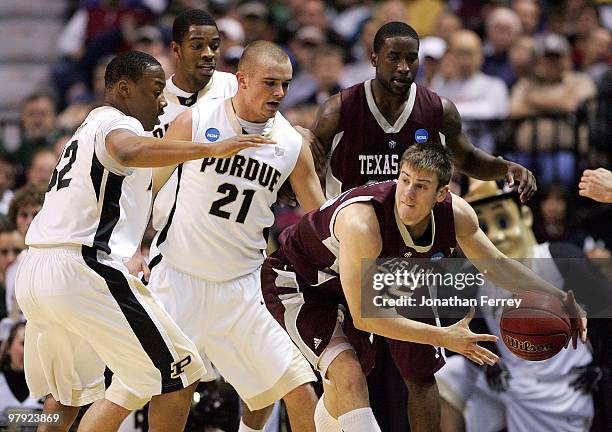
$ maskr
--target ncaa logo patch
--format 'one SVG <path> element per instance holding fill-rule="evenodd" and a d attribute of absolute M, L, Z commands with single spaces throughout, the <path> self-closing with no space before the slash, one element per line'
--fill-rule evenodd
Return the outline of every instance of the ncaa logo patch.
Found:
<path fill-rule="evenodd" d="M 428 132 L 424 129 L 418 129 L 415 133 L 415 141 L 418 143 L 423 143 L 427 141 L 428 139 Z"/>
<path fill-rule="evenodd" d="M 208 128 L 205 133 L 205 137 L 211 142 L 214 142 L 218 140 L 220 136 L 220 133 L 218 129 L 214 128 Z"/>
<path fill-rule="evenodd" d="M 442 252 L 438 252 L 434 254 L 429 258 L 432 260 L 436 260 L 440 259 L 444 257 L 444 253 Z"/>

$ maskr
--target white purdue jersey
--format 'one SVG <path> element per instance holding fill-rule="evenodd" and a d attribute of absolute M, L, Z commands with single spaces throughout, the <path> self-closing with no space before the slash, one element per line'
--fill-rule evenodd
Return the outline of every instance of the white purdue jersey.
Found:
<path fill-rule="evenodd" d="M 215 99 L 224 99 L 232 96 L 236 93 L 238 85 L 235 75 L 225 72 L 215 71 L 206 86 L 197 93 L 191 94 L 177 87 L 173 82 L 171 76 L 166 82 L 166 86 L 164 90 L 164 96 L 168 104 L 164 109 L 164 113 L 160 118 L 160 125 L 156 126 L 150 134 L 159 138 L 163 137 L 171 122 L 175 120 L 178 115 L 190 107 L 206 104 Z M 163 228 L 173 204 L 177 182 L 177 176 L 175 172 L 158 194 L 155 200 L 152 220 L 154 228 L 159 230 Z"/>
<path fill-rule="evenodd" d="M 51 178 L 42 209 L 33 220 L 26 236 L 26 243 L 30 246 L 85 245 L 102 251 L 121 261 L 132 256 L 137 249 L 147 224 L 151 203 L 151 190 L 152 170 L 148 168 L 131 168 L 122 166 L 111 157 L 106 148 L 105 141 L 107 134 L 114 130 L 123 129 L 140 136 L 144 135 L 144 129 L 139 121 L 110 106 L 104 106 L 92 110 L 65 147 Z"/>
<path fill-rule="evenodd" d="M 271 127 L 263 135 L 276 141 L 276 144 L 242 150 L 239 154 L 227 159 L 207 158 L 186 162 L 178 168 L 179 183 L 176 192 L 176 202 L 165 227 L 158 235 L 156 244 L 164 259 L 175 268 L 189 274 L 216 282 L 231 280 L 253 272 L 262 264 L 267 243 L 264 233 L 274 222 L 274 215 L 271 209 L 276 200 L 278 191 L 295 167 L 302 144 L 302 137 L 281 114 L 277 113 L 269 123 Z M 199 142 L 213 142 L 241 134 L 242 130 L 231 104 L 231 99 L 227 99 L 214 106 L 202 105 L 193 108 L 192 139 Z"/>

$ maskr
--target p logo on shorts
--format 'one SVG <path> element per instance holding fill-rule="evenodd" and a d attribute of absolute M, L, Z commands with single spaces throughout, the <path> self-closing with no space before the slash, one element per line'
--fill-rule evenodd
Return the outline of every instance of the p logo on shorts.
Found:
<path fill-rule="evenodd" d="M 180 376 L 184 371 L 186 367 L 190 364 L 192 360 L 190 355 L 188 355 L 188 356 L 184 358 L 173 363 L 172 363 L 171 367 L 172 371 L 171 378 L 176 379 L 180 377 Z"/>

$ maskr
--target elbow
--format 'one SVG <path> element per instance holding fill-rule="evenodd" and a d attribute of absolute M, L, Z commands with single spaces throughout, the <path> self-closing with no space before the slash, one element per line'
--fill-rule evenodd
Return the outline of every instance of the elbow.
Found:
<path fill-rule="evenodd" d="M 118 163 L 124 166 L 128 167 L 132 167 L 140 151 L 140 145 L 134 145 L 132 146 L 123 146 L 120 148 L 115 148 L 112 154 Z"/>

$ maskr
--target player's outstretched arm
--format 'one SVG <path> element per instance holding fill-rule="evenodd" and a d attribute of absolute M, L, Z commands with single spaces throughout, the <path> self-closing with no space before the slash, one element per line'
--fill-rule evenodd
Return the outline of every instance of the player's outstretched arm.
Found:
<path fill-rule="evenodd" d="M 500 157 L 495 157 L 475 147 L 469 140 L 462 129 L 461 117 L 454 103 L 448 99 L 442 98 L 444 122 L 443 127 L 446 143 L 453 155 L 453 162 L 458 169 L 472 177 L 483 180 L 493 180 L 505 178 L 512 187 L 515 181 L 519 182 L 518 191 L 523 202 L 529 200 L 537 190 L 536 180 L 532 173 L 524 167 L 516 163 L 505 160 Z"/>
<path fill-rule="evenodd" d="M 494 245 L 479 227 L 477 216 L 471 206 L 460 197 L 453 195 L 453 207 L 455 227 L 457 242 L 466 256 L 485 277 L 495 284 L 516 294 L 520 294 L 526 291 L 541 291 L 558 298 L 564 303 L 573 321 L 573 337 L 574 339 L 579 329 L 582 341 L 586 343 L 586 314 L 576 302 L 572 292 L 566 293 L 547 282 L 525 266 L 507 257 L 500 251 Z"/>
<path fill-rule="evenodd" d="M 294 168 L 289 177 L 290 184 L 296 196 L 297 201 L 305 212 L 308 212 L 319 208 L 325 200 L 324 194 L 322 190 L 320 182 L 315 169 L 313 157 L 308 144 L 303 141 L 298 159 Z"/>
<path fill-rule="evenodd" d="M 211 143 L 195 143 L 190 140 L 161 139 L 152 137 L 143 137 L 123 129 L 119 129 L 111 132 L 107 135 L 105 144 L 108 151 L 113 158 L 123 166 L 134 167 L 161 167 L 175 165 L 186 161 L 208 157 L 224 158 L 229 157 L 246 148 L 276 143 L 259 135 L 238 135 L 219 142 Z M 178 117 L 174 124 L 184 124 L 189 117 L 189 125 L 191 113 L 187 110 Z M 186 113 L 188 113 L 183 121 L 178 120 Z"/>
<path fill-rule="evenodd" d="M 459 322 L 449 327 L 438 327 L 405 318 L 388 310 L 379 310 L 381 315 L 388 315 L 387 317 L 373 318 L 362 316 L 362 286 L 370 285 L 370 277 L 376 269 L 375 261 L 382 249 L 382 241 L 379 224 L 373 208 L 369 203 L 359 203 L 350 205 L 339 212 L 335 223 L 334 232 L 340 243 L 340 254 L 339 258 L 341 283 L 354 324 L 358 329 L 394 339 L 444 347 L 464 355 L 479 364 L 494 364 L 498 357 L 486 349 L 478 345 L 478 341 L 496 341 L 498 337 L 491 335 L 481 335 L 471 332 L 468 326 L 471 316 L 465 318 Z M 372 268 L 362 270 L 362 260 L 369 260 L 373 264 Z M 363 273 L 365 281 L 361 281 Z"/>

